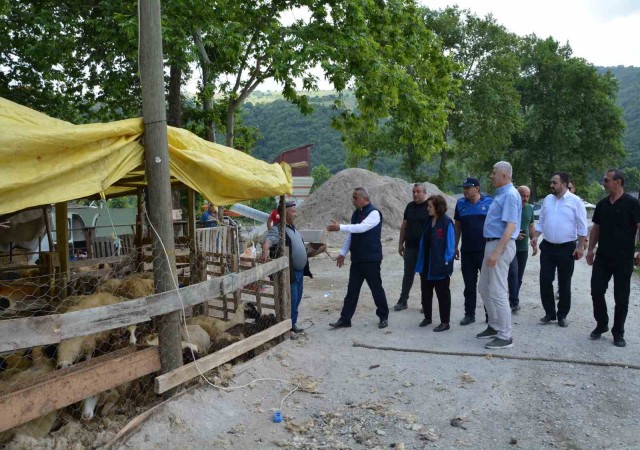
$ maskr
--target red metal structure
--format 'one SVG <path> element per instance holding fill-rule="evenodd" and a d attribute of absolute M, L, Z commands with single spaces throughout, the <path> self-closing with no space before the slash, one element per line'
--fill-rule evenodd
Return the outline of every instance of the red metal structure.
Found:
<path fill-rule="evenodd" d="M 312 144 L 305 144 L 307 145 L 284 151 L 277 156 L 272 162 L 285 162 L 289 164 L 296 163 L 307 162 L 308 164 L 304 167 L 298 167 L 292 168 L 292 176 L 297 177 L 306 177 L 311 176 L 311 155 L 310 155 Z"/>

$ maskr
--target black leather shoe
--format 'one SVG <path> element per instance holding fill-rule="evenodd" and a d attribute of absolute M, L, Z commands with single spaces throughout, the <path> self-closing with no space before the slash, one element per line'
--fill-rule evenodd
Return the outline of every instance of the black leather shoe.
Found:
<path fill-rule="evenodd" d="M 382 329 L 387 327 L 388 325 L 388 320 L 380 320 L 378 327 L 378 328 Z"/>
<path fill-rule="evenodd" d="M 568 327 L 568 323 L 566 319 L 564 318 L 558 318 L 558 325 L 561 327 Z"/>
<path fill-rule="evenodd" d="M 556 320 L 556 317 L 548 314 L 541 318 L 540 321 L 541 323 L 545 323 L 545 324 Z"/>
<path fill-rule="evenodd" d="M 424 319 L 420 322 L 419 327 L 424 327 L 431 324 L 432 322 L 433 321 L 426 319 Z"/>
<path fill-rule="evenodd" d="M 440 332 L 445 331 L 450 329 L 450 325 L 441 323 L 432 330 L 435 332 Z"/>
<path fill-rule="evenodd" d="M 511 309 L 512 313 L 516 313 L 521 310 L 521 307 L 518 305 L 514 305 L 516 306 L 511 306 Z"/>
<path fill-rule="evenodd" d="M 475 321 L 475 317 L 473 316 L 466 316 L 461 320 L 460 325 L 463 326 L 476 322 Z"/>
<path fill-rule="evenodd" d="M 343 320 L 344 319 L 339 319 L 339 320 L 333 323 L 330 323 L 329 325 L 334 328 L 347 327 L 351 327 L 351 323 Z"/>
<path fill-rule="evenodd" d="M 614 345 L 618 347 L 624 347 L 626 346 L 626 342 L 624 338 L 621 336 L 614 336 Z"/>
<path fill-rule="evenodd" d="M 394 307 L 395 312 L 396 311 L 400 311 L 408 308 L 407 302 L 403 302 L 399 301 Z"/>
<path fill-rule="evenodd" d="M 603 328 L 597 327 L 590 333 L 590 339 L 595 340 L 597 340 L 601 338 L 601 334 L 609 331 L 609 327 L 607 326 Z"/>
<path fill-rule="evenodd" d="M 293 325 L 291 329 L 292 332 L 297 333 L 303 333 L 304 331 L 304 330 L 296 325 Z"/>

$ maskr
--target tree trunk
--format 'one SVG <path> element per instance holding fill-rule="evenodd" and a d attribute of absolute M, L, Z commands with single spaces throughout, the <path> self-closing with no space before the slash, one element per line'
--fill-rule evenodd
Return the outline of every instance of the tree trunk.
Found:
<path fill-rule="evenodd" d="M 178 63 L 172 63 L 170 70 L 169 92 L 168 101 L 168 125 L 180 128 L 182 127 L 182 111 L 181 90 L 180 92 L 182 77 L 182 70 Z"/>
<path fill-rule="evenodd" d="M 226 121 L 226 146 L 234 148 L 234 140 L 235 136 L 234 132 L 235 112 L 236 109 L 235 102 L 230 100 L 229 105 L 227 110 Z"/>
<path fill-rule="evenodd" d="M 448 173 L 447 164 L 449 157 L 449 153 L 446 148 L 441 151 L 441 159 L 438 172 L 437 181 L 436 183 L 438 187 L 442 189 L 446 181 Z"/>

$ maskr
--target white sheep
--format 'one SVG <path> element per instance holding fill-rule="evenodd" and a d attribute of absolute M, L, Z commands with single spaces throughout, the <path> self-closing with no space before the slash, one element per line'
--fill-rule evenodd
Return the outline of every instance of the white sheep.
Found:
<path fill-rule="evenodd" d="M 108 340 L 113 331 L 107 330 L 84 336 L 80 336 L 65 340 L 59 344 L 57 358 L 57 368 L 63 368 L 67 367 L 83 359 L 90 359 L 95 349 Z M 72 312 L 120 303 L 123 299 L 108 293 L 97 293 L 89 296 L 78 296 L 68 300 L 65 306 L 66 312 Z M 135 345 L 136 343 L 135 332 L 136 326 L 132 325 L 128 327 L 130 335 L 130 344 Z"/>

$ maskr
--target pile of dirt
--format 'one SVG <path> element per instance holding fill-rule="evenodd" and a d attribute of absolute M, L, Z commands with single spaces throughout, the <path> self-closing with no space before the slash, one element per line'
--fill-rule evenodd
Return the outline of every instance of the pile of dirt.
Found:
<path fill-rule="evenodd" d="M 296 222 L 297 227 L 301 229 L 319 230 L 324 229 L 331 219 L 335 220 L 341 223 L 349 223 L 353 212 L 351 197 L 354 187 L 364 187 L 370 194 L 372 203 L 383 213 L 383 228 L 382 232 L 383 240 L 397 239 L 402 221 L 405 207 L 412 199 L 411 193 L 413 184 L 398 178 L 383 176 L 364 169 L 352 168 L 337 173 L 306 199 L 304 203 L 299 207 Z M 443 193 L 438 187 L 433 184 L 425 182 L 426 190 L 428 195 L 440 194 L 444 196 L 449 206 L 448 213 L 452 217 L 455 206 L 455 199 Z M 331 245 L 341 245 L 344 239 L 344 233 L 329 233 L 327 242 Z"/>

